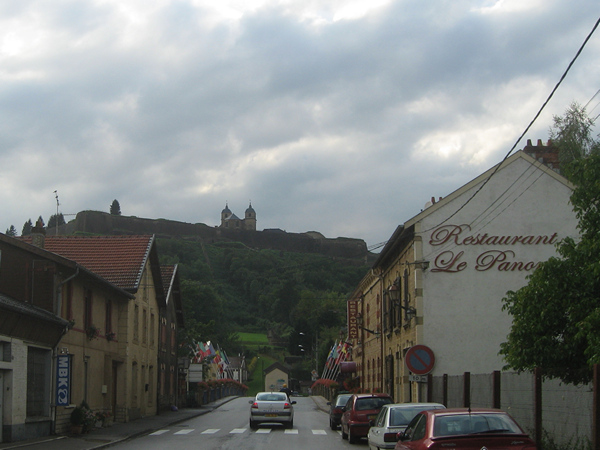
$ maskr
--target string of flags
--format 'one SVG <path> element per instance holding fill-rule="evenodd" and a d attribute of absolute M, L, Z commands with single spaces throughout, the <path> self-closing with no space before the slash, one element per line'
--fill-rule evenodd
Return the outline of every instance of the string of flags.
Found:
<path fill-rule="evenodd" d="M 219 346 L 215 344 L 217 348 L 215 349 L 210 341 L 205 342 L 199 341 L 193 341 L 192 350 L 193 355 L 191 363 L 198 364 L 205 362 L 216 364 L 219 368 L 219 373 L 223 373 L 230 364 L 230 362 L 225 351 L 219 348 Z"/>
<path fill-rule="evenodd" d="M 340 363 L 344 362 L 351 357 L 351 351 L 352 347 L 350 343 L 339 341 L 341 342 L 336 341 L 332 347 L 328 355 L 321 378 L 336 380 L 340 372 Z"/>

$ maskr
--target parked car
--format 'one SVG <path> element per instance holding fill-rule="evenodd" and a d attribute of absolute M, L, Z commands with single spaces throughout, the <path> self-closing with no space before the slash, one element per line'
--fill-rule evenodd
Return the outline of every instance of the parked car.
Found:
<path fill-rule="evenodd" d="M 413 418 L 421 411 L 435 409 L 445 409 L 444 404 L 434 403 L 402 403 L 398 404 L 388 404 L 383 406 L 379 414 L 371 424 L 367 437 L 370 450 L 389 449 L 393 449 L 396 445 L 398 433 L 404 431 Z"/>
<path fill-rule="evenodd" d="M 267 423 L 277 423 L 282 424 L 289 428 L 293 427 L 294 410 L 293 406 L 297 401 L 290 401 L 285 392 L 261 392 L 256 395 L 255 399 L 248 402 L 251 404 L 250 413 L 250 429 L 256 429 L 260 424 Z"/>
<path fill-rule="evenodd" d="M 405 431 L 399 434 L 399 440 L 395 446 L 395 450 L 427 450 L 451 448 L 456 450 L 465 449 L 484 449 L 493 450 L 497 449 L 526 450 L 533 450 L 537 449 L 536 445 L 510 415 L 504 411 L 493 409 L 462 409 L 431 410 L 418 413 L 407 427 Z"/>
<path fill-rule="evenodd" d="M 366 437 L 370 426 L 370 421 L 375 419 L 383 405 L 393 403 L 392 399 L 388 394 L 377 393 L 373 394 L 353 394 L 348 400 L 344 408 L 340 423 L 342 439 L 348 439 L 349 443 L 353 444 L 361 438 Z"/>
<path fill-rule="evenodd" d="M 331 430 L 336 430 L 340 424 L 341 417 L 343 412 L 343 409 L 346 404 L 348 400 L 353 394 L 341 394 L 335 397 L 334 402 L 326 402 L 330 406 L 329 415 L 329 421 Z"/>

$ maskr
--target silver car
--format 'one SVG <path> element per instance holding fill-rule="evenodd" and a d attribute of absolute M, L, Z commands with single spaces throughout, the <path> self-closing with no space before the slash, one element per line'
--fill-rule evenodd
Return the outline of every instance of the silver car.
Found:
<path fill-rule="evenodd" d="M 294 409 L 293 406 L 297 402 L 290 400 L 285 392 L 261 392 L 256 395 L 255 399 L 248 402 L 251 404 L 250 413 L 250 429 L 257 429 L 260 424 L 265 423 L 277 423 L 282 424 L 288 428 L 293 428 Z"/>
<path fill-rule="evenodd" d="M 400 404 L 388 404 L 384 405 L 378 415 L 372 422 L 367 437 L 370 450 L 387 449 L 393 449 L 396 445 L 398 433 L 404 431 L 407 426 L 418 413 L 425 410 L 438 409 L 445 409 L 444 405 L 437 403 L 402 403 Z"/>

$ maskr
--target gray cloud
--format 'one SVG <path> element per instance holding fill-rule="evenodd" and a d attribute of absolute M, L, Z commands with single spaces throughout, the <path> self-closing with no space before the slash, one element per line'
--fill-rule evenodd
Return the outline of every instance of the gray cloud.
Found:
<path fill-rule="evenodd" d="M 113 199 L 119 199 L 124 214 L 216 225 L 226 200 L 237 214 L 242 214 L 251 199 L 257 212 L 259 228 L 279 228 L 297 232 L 317 230 L 329 237 L 343 236 L 364 238 L 369 245 L 387 240 L 397 225 L 417 214 L 430 197 L 447 195 L 501 159 L 537 111 L 594 24 L 597 6 L 592 0 L 581 1 L 576 9 L 561 1 L 450 1 L 424 2 L 397 0 L 347 19 L 331 20 L 351 2 L 268 2 L 242 12 L 228 9 L 228 2 L 165 1 L 161 2 L 65 2 L 51 7 L 31 0 L 0 6 L 0 204 L 3 212 L 0 232 L 43 214 L 46 219 L 56 211 L 53 190 L 58 189 L 62 213 L 69 214 L 85 209 L 108 210 Z M 550 105 L 526 138 L 545 140 L 554 115 L 561 115 L 573 100 L 585 104 L 597 90 L 599 41 L 595 35 Z"/>

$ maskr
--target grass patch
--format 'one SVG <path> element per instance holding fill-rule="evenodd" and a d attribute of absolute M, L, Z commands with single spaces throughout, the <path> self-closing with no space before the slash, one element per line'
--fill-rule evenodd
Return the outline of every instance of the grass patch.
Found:
<path fill-rule="evenodd" d="M 255 345 L 270 345 L 266 334 L 262 333 L 256 333 L 238 332 L 239 338 L 240 343 L 244 344 Z"/>
<path fill-rule="evenodd" d="M 264 380 L 263 376 L 262 371 L 267 368 L 277 360 L 266 355 L 261 354 L 257 363 L 251 375 L 252 379 L 247 382 L 248 389 L 247 394 L 249 396 L 255 396 L 259 392 L 264 391 Z"/>

